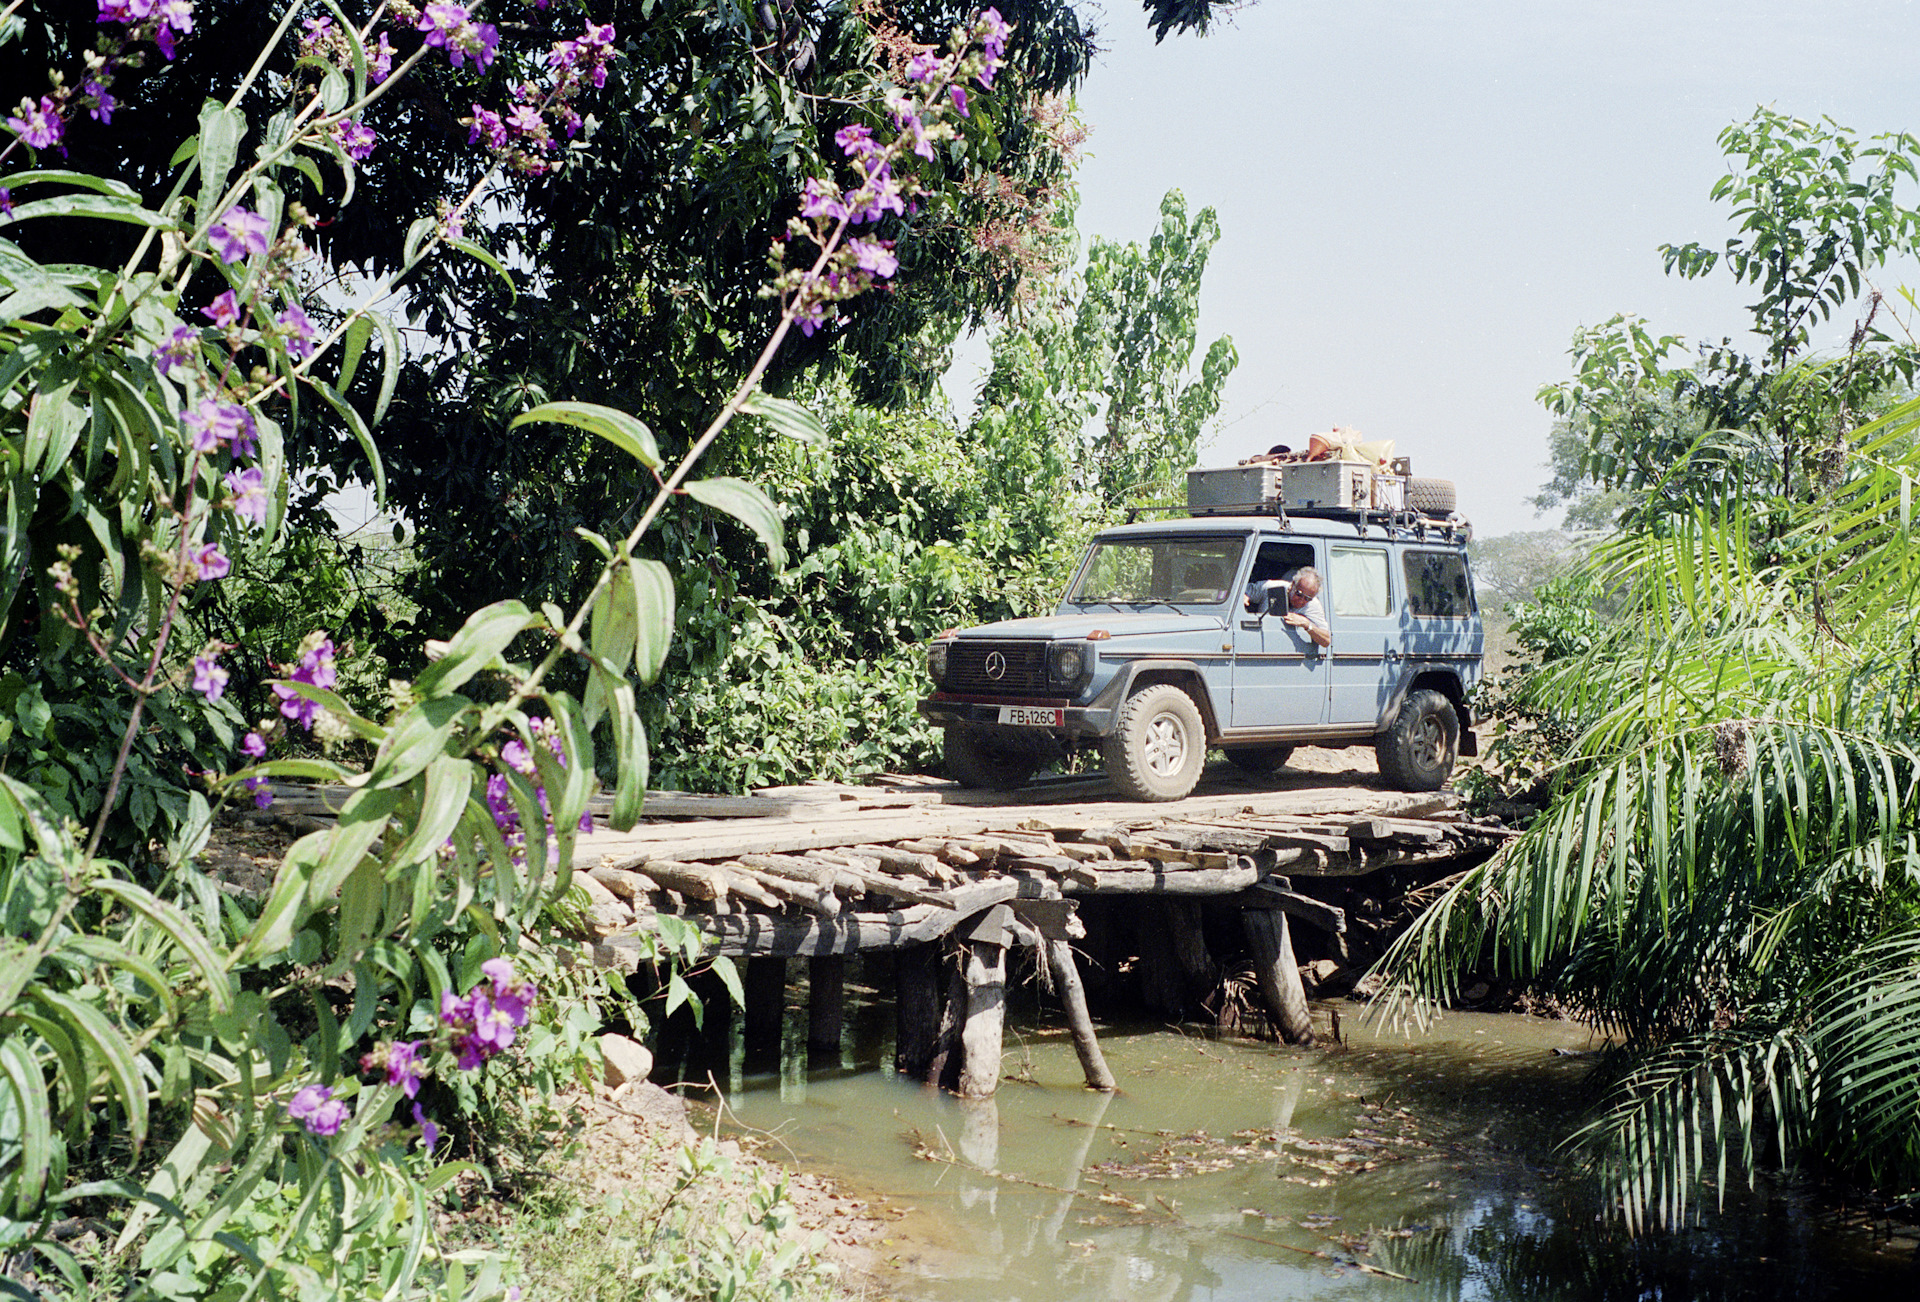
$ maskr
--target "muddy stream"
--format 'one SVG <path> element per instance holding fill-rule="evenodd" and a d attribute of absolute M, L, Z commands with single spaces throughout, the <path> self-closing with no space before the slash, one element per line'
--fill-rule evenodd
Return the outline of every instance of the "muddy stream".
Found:
<path fill-rule="evenodd" d="M 792 1160 L 873 1196 L 892 1223 L 881 1295 L 938 1302 L 1206 1299 L 1788 1299 L 1909 1297 L 1912 1244 L 1817 1211 L 1810 1194 L 1785 1186 L 1742 1195 L 1701 1227 L 1666 1241 L 1634 1243 L 1604 1217 L 1591 1185 L 1555 1151 L 1581 1107 L 1590 1040 L 1580 1026 L 1519 1015 L 1449 1014 L 1431 1033 L 1412 1039 L 1367 1027 L 1362 1005 L 1343 1004 L 1347 1043 L 1307 1051 L 1188 1035 L 1164 1026 L 1102 1027 L 1103 1046 L 1124 1090 L 1111 1098 L 1086 1091 L 1064 1031 L 1030 1023 L 1011 1031 L 999 1097 L 972 1105 L 892 1076 L 889 1008 L 873 1006 L 851 1019 L 839 1063 L 807 1062 L 803 1045 L 791 1044 L 779 1071 L 746 1075 L 735 1052 L 727 1101 L 741 1126 L 773 1135 Z"/>

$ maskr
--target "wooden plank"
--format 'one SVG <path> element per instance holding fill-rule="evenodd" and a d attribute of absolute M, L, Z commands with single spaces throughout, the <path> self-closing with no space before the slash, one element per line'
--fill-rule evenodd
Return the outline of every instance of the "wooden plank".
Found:
<path fill-rule="evenodd" d="M 1031 869 L 1061 880 L 1077 881 L 1085 885 L 1092 885 L 1097 882 L 1099 869 L 1081 861 L 1062 856 L 1058 857 L 1030 857 L 1017 860 L 1007 866 L 1007 870 Z"/>
<path fill-rule="evenodd" d="M 1242 899 L 1251 907 L 1260 907 L 1258 903 L 1246 898 L 1264 896 L 1272 902 L 1266 907 L 1277 907 L 1328 932 L 1343 933 L 1347 930 L 1344 910 L 1271 881 L 1262 881 Z"/>
<path fill-rule="evenodd" d="M 1008 904 L 1013 913 L 1046 941 L 1065 941 L 1084 937 L 1087 931 L 1078 916 L 1078 902 L 1074 900 L 1017 897 Z"/>
<path fill-rule="evenodd" d="M 1075 880 L 1063 884 L 1062 889 L 1069 894 L 1090 895 L 1147 894 L 1186 895 L 1225 895 L 1250 887 L 1261 877 L 1261 870 L 1248 857 L 1238 856 L 1231 867 L 1223 869 L 1205 869 L 1179 864 L 1160 863 L 1140 868 L 1094 870 L 1095 880 L 1091 887 Z"/>
<path fill-rule="evenodd" d="M 1016 897 L 1018 886 L 1012 879 L 1000 878 L 966 884 L 953 889 L 959 907 L 949 909 L 924 904 L 886 913 L 848 913 L 836 918 L 776 918 L 754 912 L 712 917 L 708 953 L 736 956 L 771 955 L 784 957 L 850 953 L 892 949 L 939 939 L 977 912 Z"/>
<path fill-rule="evenodd" d="M 951 884 L 961 879 L 954 870 L 932 854 L 912 851 L 899 847 L 864 843 L 851 847 L 853 852 L 874 858 L 884 870 L 897 874 L 911 873 L 941 885 Z"/>

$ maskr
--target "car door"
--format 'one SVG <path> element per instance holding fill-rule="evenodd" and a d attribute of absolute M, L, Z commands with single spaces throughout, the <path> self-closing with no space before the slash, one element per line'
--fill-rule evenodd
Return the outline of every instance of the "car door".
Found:
<path fill-rule="evenodd" d="M 1334 725 L 1374 725 L 1379 724 L 1397 684 L 1399 627 L 1391 581 L 1390 548 L 1384 543 L 1329 541 L 1324 599 L 1335 638 L 1328 657 L 1331 682 L 1330 723 Z"/>
<path fill-rule="evenodd" d="M 1285 608 L 1262 615 L 1245 609 L 1244 594 L 1246 584 L 1276 579 L 1306 564 L 1320 568 L 1317 544 L 1308 540 L 1262 539 L 1241 589 L 1243 596 L 1234 615 L 1230 728 L 1237 730 L 1322 725 L 1326 719 L 1329 677 L 1327 656 L 1303 632 L 1284 623 Z"/>

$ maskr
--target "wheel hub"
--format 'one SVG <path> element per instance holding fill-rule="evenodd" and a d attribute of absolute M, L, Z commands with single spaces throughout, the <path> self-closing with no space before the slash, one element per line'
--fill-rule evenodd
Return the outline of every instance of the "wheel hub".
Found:
<path fill-rule="evenodd" d="M 1416 727 L 1412 730 L 1410 750 L 1413 757 L 1420 766 L 1430 768 L 1437 767 L 1444 762 L 1446 746 L 1446 731 L 1440 720 L 1432 715 L 1427 715 L 1418 720 Z"/>
<path fill-rule="evenodd" d="M 1144 740 L 1143 753 L 1148 768 L 1159 777 L 1167 777 L 1177 774 L 1183 766 L 1187 747 L 1186 735 L 1178 720 L 1168 715 L 1162 715 L 1149 722 Z"/>

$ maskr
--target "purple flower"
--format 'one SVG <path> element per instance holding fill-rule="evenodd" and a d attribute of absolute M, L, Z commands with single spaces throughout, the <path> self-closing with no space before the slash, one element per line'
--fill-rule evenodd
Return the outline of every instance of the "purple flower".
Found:
<path fill-rule="evenodd" d="M 190 545 L 187 550 L 187 559 L 201 581 L 222 578 L 230 571 L 230 559 L 220 552 L 217 543 L 208 543 L 199 545 Z"/>
<path fill-rule="evenodd" d="M 387 33 L 382 30 L 370 64 L 370 74 L 373 84 L 379 84 L 390 76 L 394 52 Z"/>
<path fill-rule="evenodd" d="M 826 305 L 818 300 L 810 300 L 795 307 L 795 320 L 804 335 L 810 337 L 825 324 Z"/>
<path fill-rule="evenodd" d="M 469 144 L 476 143 L 484 137 L 490 150 L 497 151 L 506 149 L 510 139 L 500 115 L 484 108 L 478 104 L 473 104 L 473 117 L 463 120 L 471 125 Z"/>
<path fill-rule="evenodd" d="M 482 970 L 493 987 L 492 1001 L 494 1009 L 505 1015 L 513 1027 L 525 1026 L 530 1011 L 537 998 L 537 988 L 533 983 L 522 978 L 516 973 L 510 960 L 503 957 L 489 960 L 482 964 Z"/>
<path fill-rule="evenodd" d="M 361 1069 L 368 1071 L 384 1071 L 386 1084 L 399 1086 L 407 1098 L 415 1098 L 418 1093 L 424 1065 L 422 1050 L 424 1042 L 391 1041 L 383 1044 L 361 1058 Z"/>
<path fill-rule="evenodd" d="M 271 790 L 267 789 L 267 780 L 260 777 L 252 777 L 245 780 L 244 784 L 253 795 L 253 802 L 257 809 L 266 809 L 272 805 L 274 798 Z"/>
<path fill-rule="evenodd" d="M 228 671 L 218 663 L 214 655 L 201 655 L 194 658 L 192 662 L 193 673 L 192 684 L 193 690 L 202 692 L 210 703 L 217 703 L 224 694 L 230 676 Z"/>
<path fill-rule="evenodd" d="M 187 325 L 175 328 L 167 343 L 163 345 L 156 356 L 155 367 L 160 375 L 167 376 L 175 369 L 191 360 L 197 351 L 199 342 L 199 333 Z"/>
<path fill-rule="evenodd" d="M 420 1105 L 416 1102 L 412 1108 L 413 1119 L 421 1129 L 421 1144 L 430 1151 L 437 1146 L 441 1133 L 439 1127 L 430 1119 L 425 1116 Z"/>
<path fill-rule="evenodd" d="M 151 15 L 154 0 L 98 0 L 96 22 L 113 21 L 131 25 L 140 22 Z"/>
<path fill-rule="evenodd" d="M 837 190 L 818 178 L 808 178 L 804 185 L 801 206 L 801 215 L 808 218 L 824 218 L 834 221 L 842 221 L 848 219 L 849 213 Z"/>
<path fill-rule="evenodd" d="M 533 777 L 536 771 L 532 754 L 526 746 L 516 738 L 507 742 L 502 749 L 501 758 L 508 766 L 526 776 Z"/>
<path fill-rule="evenodd" d="M 243 260 L 251 254 L 264 253 L 268 246 L 268 224 L 265 216 L 237 206 L 222 214 L 209 230 L 209 241 L 220 260 L 229 264 Z"/>
<path fill-rule="evenodd" d="M 1005 43 L 1011 31 L 1010 25 L 1005 22 L 996 8 L 990 7 L 981 11 L 976 20 L 975 34 L 982 42 L 985 52 L 996 61 L 1003 58 Z"/>
<path fill-rule="evenodd" d="M 914 56 L 909 63 L 905 74 L 908 80 L 920 83 L 928 82 L 939 70 L 941 65 L 940 58 L 930 51 L 924 51 Z"/>
<path fill-rule="evenodd" d="M 191 446 L 196 452 L 211 453 L 223 446 L 251 443 L 251 416 L 242 406 L 213 399 L 204 399 L 182 416 L 183 424 L 191 433 Z"/>
<path fill-rule="evenodd" d="M 243 753 L 252 758 L 256 759 L 264 757 L 267 748 L 265 740 L 256 731 L 249 731 L 245 735 L 241 744 L 241 749 Z"/>
<path fill-rule="evenodd" d="M 854 239 L 847 242 L 847 248 L 855 255 L 857 267 L 879 277 L 890 277 L 898 270 L 898 259 L 891 250 L 891 242 Z"/>
<path fill-rule="evenodd" d="M 890 167 L 883 161 L 877 160 L 864 185 L 847 193 L 845 197 L 852 222 L 877 221 L 888 211 L 903 215 L 905 208 L 897 180 L 893 177 Z"/>
<path fill-rule="evenodd" d="M 963 86 L 956 82 L 950 85 L 948 89 L 957 112 L 963 117 L 970 117 L 967 92 Z"/>
<path fill-rule="evenodd" d="M 338 1133 L 349 1114 L 343 1102 L 332 1097 L 333 1091 L 329 1086 L 309 1085 L 298 1091 L 287 1105 L 289 1119 L 300 1122 L 308 1132 L 317 1136 L 329 1137 Z"/>
<path fill-rule="evenodd" d="M 275 322 L 286 334 L 288 351 L 295 359 L 305 359 L 314 353 L 314 331 L 310 321 L 302 308 L 296 304 L 291 305 L 275 318 Z"/>
<path fill-rule="evenodd" d="M 870 128 L 859 124 L 851 124 L 838 131 L 834 138 L 848 158 L 859 158 L 879 153 L 882 147 L 873 140 Z"/>
<path fill-rule="evenodd" d="M 508 114 L 504 122 L 510 132 L 523 136 L 539 138 L 545 136 L 545 124 L 538 110 L 531 104 L 517 101 Z"/>
<path fill-rule="evenodd" d="M 334 124 L 333 137 L 349 158 L 355 161 L 365 161 L 376 148 L 377 138 L 374 131 L 359 121 L 347 121 Z"/>
<path fill-rule="evenodd" d="M 225 485 L 232 498 L 231 507 L 236 514 L 257 526 L 264 525 L 269 510 L 270 500 L 262 470 L 255 466 L 227 473 L 224 478 Z"/>
<path fill-rule="evenodd" d="M 333 689 L 338 679 L 334 660 L 335 648 L 330 639 L 323 639 L 303 654 L 301 660 L 288 676 L 291 681 L 325 689 Z M 279 707 L 281 714 L 310 730 L 320 708 L 319 704 L 303 696 L 291 687 L 277 683 L 271 688 L 281 702 Z"/>
<path fill-rule="evenodd" d="M 453 67 L 462 67 L 467 57 L 472 56 L 477 70 L 485 71 L 493 60 L 499 41 L 497 30 L 490 24 L 472 22 L 466 6 L 444 0 L 433 0 L 425 5 L 416 23 L 416 29 L 425 33 L 425 45 L 445 50 Z"/>
<path fill-rule="evenodd" d="M 82 93 L 86 101 L 90 101 L 89 114 L 96 120 L 110 125 L 113 111 L 117 106 L 117 102 L 106 87 L 96 79 L 90 79 L 82 85 Z"/>
<path fill-rule="evenodd" d="M 57 103 L 49 96 L 42 96 L 37 106 L 28 101 L 23 106 L 23 116 L 7 117 L 6 123 L 30 148 L 44 149 L 57 144 L 63 136 L 64 124 L 59 117 Z"/>
<path fill-rule="evenodd" d="M 218 296 L 206 307 L 201 310 L 215 325 L 224 329 L 233 327 L 240 321 L 242 313 L 235 291 L 230 289 Z"/>
<path fill-rule="evenodd" d="M 152 11 L 157 23 L 154 39 L 166 58 L 171 60 L 175 53 L 173 38 L 175 32 L 182 34 L 191 32 L 193 24 L 193 0 L 155 0 Z"/>
<path fill-rule="evenodd" d="M 13 204 L 10 189 L 0 186 L 0 217 L 10 217 L 13 213 Z"/>
<path fill-rule="evenodd" d="M 918 115 L 910 110 L 903 102 L 898 106 L 894 115 L 894 121 L 896 128 L 906 133 L 912 139 L 912 152 L 930 161 L 934 159 L 934 151 L 930 140 Z"/>

